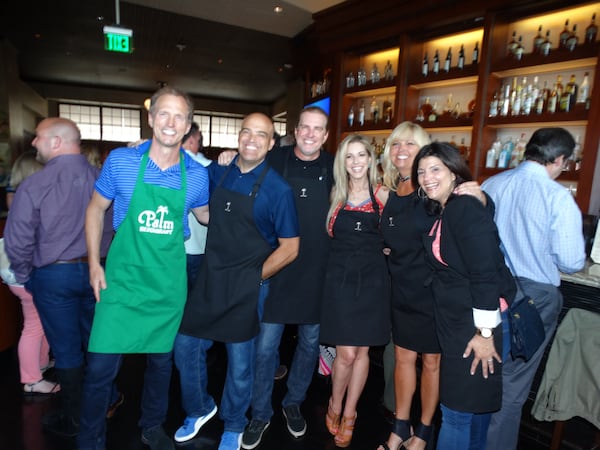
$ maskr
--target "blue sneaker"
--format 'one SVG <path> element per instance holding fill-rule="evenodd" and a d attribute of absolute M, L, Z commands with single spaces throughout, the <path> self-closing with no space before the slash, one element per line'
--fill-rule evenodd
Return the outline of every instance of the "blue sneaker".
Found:
<path fill-rule="evenodd" d="M 217 408 L 216 404 L 210 412 L 203 416 L 197 417 L 187 417 L 184 422 L 184 423 L 176 432 L 174 436 L 174 440 L 179 443 L 187 441 L 195 437 L 200 430 L 202 426 L 208 422 L 216 413 L 218 408 Z"/>
<path fill-rule="evenodd" d="M 241 450 L 242 433 L 233 432 L 229 431 L 224 431 L 219 445 L 218 450 Z"/>

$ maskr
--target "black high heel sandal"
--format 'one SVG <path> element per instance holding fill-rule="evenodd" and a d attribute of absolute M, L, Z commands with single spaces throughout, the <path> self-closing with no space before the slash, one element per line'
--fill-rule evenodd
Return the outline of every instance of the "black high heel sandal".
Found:
<path fill-rule="evenodd" d="M 391 432 L 396 435 L 402 439 L 402 443 L 395 449 L 390 449 L 386 441 L 379 445 L 385 450 L 400 450 L 405 449 L 404 443 L 411 437 L 410 428 L 410 420 L 398 419 L 394 419 Z"/>
<path fill-rule="evenodd" d="M 417 437 L 423 440 L 427 445 L 432 438 L 434 430 L 433 422 L 431 425 L 425 425 L 421 422 L 419 422 L 414 431 L 413 437 Z"/>

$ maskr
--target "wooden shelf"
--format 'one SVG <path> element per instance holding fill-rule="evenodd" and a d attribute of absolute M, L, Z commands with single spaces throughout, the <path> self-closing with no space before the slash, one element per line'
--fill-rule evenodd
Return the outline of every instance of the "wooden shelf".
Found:
<path fill-rule="evenodd" d="M 388 95 L 395 93 L 396 79 L 395 77 L 393 80 L 382 80 L 377 83 L 372 83 L 368 80 L 366 85 L 360 86 L 356 86 L 352 88 L 348 88 L 344 90 L 344 94 L 353 97 L 363 97 L 367 96 Z"/>
<path fill-rule="evenodd" d="M 548 113 L 540 114 L 539 115 L 534 113 L 526 116 L 521 115 L 517 116 L 495 117 L 488 117 L 486 120 L 486 125 L 492 128 L 521 128 L 533 124 L 537 127 L 544 126 L 562 126 L 566 125 L 577 126 L 577 125 L 586 126 L 589 112 L 582 107 L 576 107 L 573 111 L 567 112 L 559 112 L 552 114 Z"/>
<path fill-rule="evenodd" d="M 461 70 L 455 67 L 451 68 L 449 72 L 442 71 L 436 74 L 430 72 L 426 77 L 422 74 L 411 77 L 408 83 L 410 87 L 413 87 L 418 89 L 439 87 L 442 86 L 453 86 L 473 83 L 473 84 L 477 83 L 478 77 L 478 65 L 470 65 Z"/>

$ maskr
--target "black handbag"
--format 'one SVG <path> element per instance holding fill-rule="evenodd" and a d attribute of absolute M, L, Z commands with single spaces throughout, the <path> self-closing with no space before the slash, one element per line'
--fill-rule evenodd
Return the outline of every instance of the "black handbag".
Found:
<path fill-rule="evenodd" d="M 513 359 L 521 358 L 527 361 L 531 358 L 544 342 L 546 336 L 543 323 L 538 310 L 533 299 L 526 295 L 519 300 L 515 300 L 509 308 L 508 312 L 511 340 L 511 352 Z M 521 291 L 523 291 L 517 277 L 514 277 Z"/>

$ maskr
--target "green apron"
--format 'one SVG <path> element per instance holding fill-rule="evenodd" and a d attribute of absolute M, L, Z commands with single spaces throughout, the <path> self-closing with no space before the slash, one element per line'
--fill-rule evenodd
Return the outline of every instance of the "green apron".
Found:
<path fill-rule="evenodd" d="M 175 336 L 179 327 L 187 294 L 186 269 L 182 218 L 184 217 L 186 185 L 186 176 L 183 156 L 180 156 L 181 178 L 181 189 L 176 190 L 144 183 L 144 175 L 148 160 L 148 152 L 142 158 L 135 187 L 126 216 L 119 228 L 109 250 L 105 271 L 107 288 L 101 292 L 101 301 L 97 304 L 89 344 L 89 351 L 100 353 L 164 353 L 172 350 Z"/>

